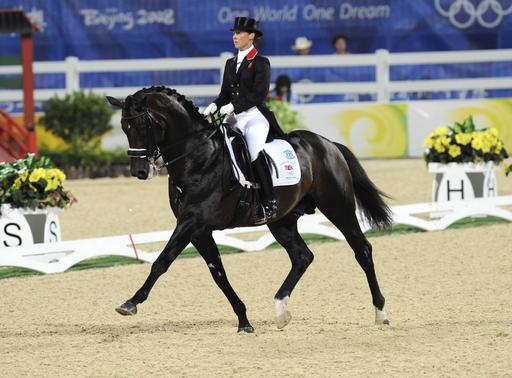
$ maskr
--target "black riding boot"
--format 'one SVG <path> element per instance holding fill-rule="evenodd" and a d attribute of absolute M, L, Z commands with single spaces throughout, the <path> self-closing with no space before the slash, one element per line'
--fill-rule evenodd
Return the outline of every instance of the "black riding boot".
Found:
<path fill-rule="evenodd" d="M 277 213 L 277 202 L 275 199 L 271 174 L 266 160 L 263 152 L 260 152 L 257 159 L 252 162 L 253 171 L 255 172 L 259 180 L 261 187 L 260 191 L 264 213 L 264 217 L 266 221 L 268 221 L 276 217 Z"/>

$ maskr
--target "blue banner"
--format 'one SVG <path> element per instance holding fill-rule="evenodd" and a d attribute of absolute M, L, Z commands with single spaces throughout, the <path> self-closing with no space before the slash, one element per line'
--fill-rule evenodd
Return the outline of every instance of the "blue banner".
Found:
<path fill-rule="evenodd" d="M 69 56 L 77 56 L 80 60 L 216 56 L 226 51 L 234 52 L 230 30 L 236 16 L 250 16 L 259 20 L 264 35 L 257 48 L 266 56 L 294 54 L 291 47 L 298 36 L 304 36 L 313 42 L 310 54 L 329 54 L 333 52 L 332 37 L 340 33 L 348 39 L 348 50 L 352 53 L 372 53 L 381 48 L 394 52 L 512 48 L 512 0 L 256 0 L 246 2 L 227 0 L 0 0 L 0 8 L 23 8 L 42 32 L 34 34 L 34 56 L 36 61 L 60 61 Z M 81 74 L 80 79 L 81 87 L 142 86 L 157 85 L 220 84 L 219 70 L 201 71 L 103 73 Z M 392 80 L 402 80 L 508 76 L 512 75 L 512 63 L 462 65 L 393 67 L 390 74 Z M 319 82 L 354 81 L 372 81 L 376 78 L 372 67 L 346 68 L 273 70 L 272 80 L 282 73 L 289 75 L 293 82 L 308 80 Z M 19 35 L 0 34 L 0 56 L 19 56 Z M 64 74 L 36 75 L 36 88 L 64 88 Z M 374 99 L 369 96 L 318 96 L 303 101 L 349 101 Z M 394 100 L 422 98 L 451 98 L 453 94 L 442 92 L 409 94 L 405 99 L 396 94 Z M 461 98 L 501 96 L 503 91 L 489 91 L 485 94 L 466 92 L 455 96 Z"/>
<path fill-rule="evenodd" d="M 235 16 L 250 16 L 259 19 L 264 33 L 259 49 L 266 55 L 284 55 L 292 53 L 291 48 L 296 37 L 305 36 L 313 41 L 311 54 L 327 54 L 333 51 L 331 40 L 334 35 L 341 33 L 349 39 L 349 51 L 353 53 L 368 53 L 383 48 L 393 52 L 512 48 L 512 0 L 281 0 L 258 0 L 247 2 L 228 0 L 105 0 L 0 0 L 0 8 L 23 8 L 43 31 L 35 36 L 35 60 L 62 60 L 68 56 L 76 56 L 82 59 L 113 59 L 212 56 L 233 50 L 230 31 Z M 19 51 L 19 36 L 0 35 L 0 55 L 16 55 Z"/>

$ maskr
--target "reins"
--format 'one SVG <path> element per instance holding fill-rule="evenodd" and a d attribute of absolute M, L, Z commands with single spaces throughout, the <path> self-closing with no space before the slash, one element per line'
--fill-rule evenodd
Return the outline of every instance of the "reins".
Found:
<path fill-rule="evenodd" d="M 161 166 L 168 166 L 185 157 L 196 151 L 195 147 L 190 149 L 190 150 L 178 156 L 167 162 L 164 159 L 164 164 Z M 207 141 L 213 137 L 214 135 L 219 129 L 216 128 L 207 136 L 205 141 Z M 179 144 L 184 142 L 179 141 L 174 143 L 170 146 L 165 146 L 165 150 L 169 149 L 174 145 Z M 196 134 L 200 132 L 205 131 L 204 129 L 197 131 L 193 133 L 188 134 L 186 137 Z M 160 150 L 157 146 L 160 154 L 159 157 L 161 156 Z M 182 140 L 185 139 L 184 137 Z"/>

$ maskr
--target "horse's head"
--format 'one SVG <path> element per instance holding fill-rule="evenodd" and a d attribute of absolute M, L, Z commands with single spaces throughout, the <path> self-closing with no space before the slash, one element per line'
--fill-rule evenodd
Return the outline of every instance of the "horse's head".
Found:
<path fill-rule="evenodd" d="M 165 132 L 165 128 L 162 119 L 162 114 L 158 112 L 157 107 L 159 94 L 143 93 L 138 93 L 128 96 L 124 102 L 109 96 L 106 97 L 110 104 L 114 106 L 122 109 L 121 125 L 123 132 L 127 135 L 129 145 L 128 154 L 130 158 L 130 169 L 131 175 L 143 180 L 152 178 L 156 164 L 155 164 L 160 155 L 159 146 L 163 141 Z"/>
<path fill-rule="evenodd" d="M 211 138 L 218 129 L 207 122 L 192 103 L 174 89 L 163 87 L 153 87 L 140 90 L 134 94 L 127 97 L 124 101 L 108 96 L 106 97 L 110 104 L 123 110 L 121 120 L 122 128 L 128 138 L 129 145 L 128 154 L 130 156 L 131 174 L 140 179 L 147 179 L 152 177 L 155 168 L 164 166 L 168 168 L 193 152 L 197 150 L 198 145 L 187 149 L 186 141 L 195 138 L 200 133 L 206 130 L 212 130 L 207 139 Z M 172 166 L 179 166 L 179 163 Z"/>

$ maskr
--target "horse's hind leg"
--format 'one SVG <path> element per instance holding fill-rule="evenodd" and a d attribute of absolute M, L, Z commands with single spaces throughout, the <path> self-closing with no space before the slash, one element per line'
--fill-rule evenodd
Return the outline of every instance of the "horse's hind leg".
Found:
<path fill-rule="evenodd" d="M 353 250 L 357 261 L 366 274 L 372 297 L 373 304 L 376 312 L 375 321 L 376 324 L 390 324 L 384 309 L 385 299 L 380 290 L 375 271 L 372 256 L 372 247 L 361 230 L 359 223 L 355 214 L 355 206 L 351 203 L 347 203 L 345 207 L 339 205 L 339 201 L 323 201 L 317 199 L 317 203 L 318 207 L 322 212 L 344 235 L 347 241 Z"/>
<path fill-rule="evenodd" d="M 234 311 L 238 318 L 238 332 L 253 333 L 254 329 L 249 322 L 246 315 L 246 308 L 244 304 L 233 289 L 227 278 L 221 259 L 217 246 L 210 231 L 208 234 L 201 235 L 201 237 L 192 239 L 192 243 L 196 248 L 205 261 L 209 268 L 212 276 L 217 285 L 223 292 L 230 303 Z"/>
<path fill-rule="evenodd" d="M 291 319 L 291 315 L 287 308 L 287 303 L 292 292 L 298 282 L 308 267 L 312 262 L 314 258 L 313 254 L 309 249 L 297 230 L 297 218 L 291 215 L 290 216 L 269 225 L 268 226 L 276 241 L 282 245 L 288 253 L 292 266 L 290 271 L 282 285 L 277 292 L 275 296 L 276 324 L 279 329 L 283 328 L 288 324 Z"/>

